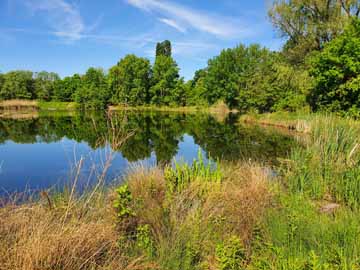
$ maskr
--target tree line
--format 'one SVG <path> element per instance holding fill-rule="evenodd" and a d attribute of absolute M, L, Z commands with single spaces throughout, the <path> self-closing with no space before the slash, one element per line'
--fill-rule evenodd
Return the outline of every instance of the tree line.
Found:
<path fill-rule="evenodd" d="M 357 115 L 360 103 L 360 3 L 356 0 L 313 0 L 305 1 L 295 0 L 289 1 L 279 0 L 274 2 L 269 11 L 269 16 L 275 28 L 287 40 L 281 51 L 275 52 L 256 44 L 246 46 L 241 44 L 234 48 L 223 50 L 220 55 L 209 60 L 205 68 L 197 71 L 192 80 L 186 81 L 179 74 L 179 68 L 172 56 L 171 42 L 167 40 L 157 44 L 155 60 L 153 66 L 149 60 L 132 54 L 126 56 L 106 72 L 97 68 L 91 68 L 83 75 L 78 74 L 60 79 L 57 74 L 45 72 L 33 73 L 29 71 L 14 71 L 0 75 L 0 99 L 33 99 L 63 101 L 75 101 L 84 108 L 103 108 L 109 105 L 117 105 L 122 104 L 132 106 L 143 105 L 166 106 L 210 106 L 222 100 L 230 107 L 243 111 L 252 110 L 262 112 L 284 110 L 293 111 L 305 108 L 309 108 L 315 111 L 321 110 L 341 112 Z"/>

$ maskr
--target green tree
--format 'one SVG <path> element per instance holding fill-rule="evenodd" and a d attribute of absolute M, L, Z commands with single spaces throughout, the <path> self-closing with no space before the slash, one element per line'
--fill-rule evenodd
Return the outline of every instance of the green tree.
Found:
<path fill-rule="evenodd" d="M 308 107 L 307 98 L 310 91 L 313 86 L 313 80 L 310 76 L 308 70 L 303 68 L 297 67 L 289 64 L 284 61 L 280 61 L 274 65 L 275 73 L 269 78 L 271 81 L 271 86 L 274 90 L 273 91 L 278 94 L 276 97 L 275 103 L 271 110 L 276 111 L 283 110 L 288 111 L 296 111 Z"/>
<path fill-rule="evenodd" d="M 54 91 L 56 81 L 60 80 L 58 74 L 51 72 L 41 71 L 43 72 L 35 73 L 34 76 L 34 81 L 35 79 L 34 85 L 35 97 L 38 99 L 48 101 L 52 98 Z"/>
<path fill-rule="evenodd" d="M 206 98 L 207 91 L 205 83 L 206 72 L 207 73 L 206 69 L 200 69 L 202 70 L 197 70 L 194 75 L 194 78 L 188 82 L 187 91 L 188 89 L 187 98 L 187 104 L 190 105 L 208 105 L 208 102 Z"/>
<path fill-rule="evenodd" d="M 346 111 L 351 110 L 355 113 L 360 107 L 360 20 L 356 19 L 351 22 L 345 30 L 343 34 L 326 45 L 323 51 L 315 56 L 312 60 L 312 66 L 310 73 L 315 79 L 315 86 L 310 95 L 310 103 L 314 110 L 325 109 L 333 111 Z"/>
<path fill-rule="evenodd" d="M 187 105 L 188 95 L 189 91 L 188 89 L 189 85 L 186 83 L 185 83 L 183 78 L 180 78 L 177 82 L 175 87 L 173 91 L 172 92 L 172 105 L 179 106 L 183 106 Z"/>
<path fill-rule="evenodd" d="M 158 43 L 157 42 L 156 49 L 156 57 L 161 56 L 161 55 L 164 56 L 171 57 L 172 55 L 172 49 L 171 42 L 169 40 L 165 40 L 165 41 Z"/>
<path fill-rule="evenodd" d="M 140 105 L 148 103 L 148 92 L 150 84 L 151 67 L 150 63 L 147 59 L 138 57 L 134 55 L 128 55 L 121 60 L 117 65 L 111 68 L 109 74 L 108 78 L 109 86 L 111 94 L 111 101 L 116 104 L 121 103 L 132 105 Z"/>
<path fill-rule="evenodd" d="M 62 80 L 59 80 L 55 82 L 54 89 L 54 96 L 53 98 L 58 101 L 68 102 L 73 101 L 74 101 L 75 97 L 75 93 L 79 90 L 82 84 L 81 78 L 79 74 L 74 74 L 74 75 L 70 77 L 66 77 Z"/>
<path fill-rule="evenodd" d="M 175 61 L 170 56 L 159 55 L 156 59 L 153 69 L 152 86 L 150 89 L 151 103 L 157 105 L 170 105 L 173 101 L 173 92 L 176 87 L 178 83 L 179 77 L 179 69 Z"/>
<path fill-rule="evenodd" d="M 83 77 L 81 87 L 76 91 L 75 96 L 75 100 L 82 108 L 87 109 L 102 109 L 106 107 L 109 97 L 109 92 L 107 86 L 106 79 L 103 69 L 89 68 L 86 73 Z"/>
<path fill-rule="evenodd" d="M 284 47 L 284 53 L 292 63 L 303 63 L 306 55 L 313 50 L 319 50 L 323 48 L 325 44 L 337 36 L 342 32 L 347 21 L 352 17 L 358 17 L 360 12 L 360 2 L 357 0 L 330 0 L 326 1 L 322 0 L 276 0 L 269 11 L 269 16 L 273 24 L 279 31 L 282 36 L 288 38 L 287 42 Z"/>
<path fill-rule="evenodd" d="M 276 60 L 276 55 L 267 49 L 255 44 L 248 47 L 241 45 L 233 49 L 223 50 L 220 55 L 210 60 L 204 76 L 204 82 L 198 79 L 197 87 L 202 87 L 195 90 L 206 99 L 209 104 L 213 104 L 219 100 L 224 100 L 229 107 L 246 111 L 252 108 L 262 111 L 267 111 L 272 107 L 275 97 L 270 84 L 273 71 L 273 65 Z"/>
<path fill-rule="evenodd" d="M 30 71 L 12 71 L 5 74 L 4 77 L 4 82 L 0 94 L 0 99 L 29 99 L 34 98 L 34 86 L 33 73 Z"/>

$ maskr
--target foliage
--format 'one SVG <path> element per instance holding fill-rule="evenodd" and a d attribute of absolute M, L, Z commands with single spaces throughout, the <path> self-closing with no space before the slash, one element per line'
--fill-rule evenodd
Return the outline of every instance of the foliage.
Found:
<path fill-rule="evenodd" d="M 157 42 L 156 49 L 156 57 L 161 56 L 171 57 L 172 53 L 172 51 L 171 42 L 169 40 L 165 40 L 165 41 L 158 43 Z"/>
<path fill-rule="evenodd" d="M 151 258 L 152 257 L 154 256 L 155 251 L 153 239 L 151 237 L 151 233 L 150 228 L 148 224 L 144 225 L 141 225 L 137 227 L 136 236 L 136 242 L 137 248 L 141 249 L 139 250 L 144 250 L 147 256 Z"/>
<path fill-rule="evenodd" d="M 55 85 L 60 79 L 60 78 L 56 73 L 43 71 L 42 72 L 36 73 L 34 75 L 34 90 L 36 98 L 42 100 L 47 101 L 51 100 L 53 96 Z"/>
<path fill-rule="evenodd" d="M 347 21 L 354 16 L 359 16 L 360 8 L 360 3 L 356 0 L 347 1 L 343 0 L 331 0 L 327 1 L 319 0 L 311 0 L 307 1 L 297 0 L 288 1 L 284 0 L 276 0 L 273 4 L 269 11 L 269 16 L 274 26 L 280 31 L 281 35 L 288 38 L 284 48 L 284 52 L 288 59 L 293 63 L 303 63 L 307 54 L 315 50 L 321 50 L 326 43 L 330 41 L 341 33 Z"/>
<path fill-rule="evenodd" d="M 100 109 L 105 108 L 109 98 L 109 95 L 107 87 L 105 75 L 102 69 L 89 68 L 84 77 L 83 75 L 81 88 L 76 91 L 75 96 L 75 100 L 82 108 L 89 109 Z"/>
<path fill-rule="evenodd" d="M 252 257 L 252 261 L 253 269 L 357 269 L 358 265 L 359 235 L 359 223 L 358 212 L 352 212 L 347 209 L 340 209 L 331 215 L 319 212 L 311 201 L 303 196 L 281 194 L 279 200 L 278 206 L 268 210 L 264 226 L 265 230 L 264 236 L 268 237 L 266 244 L 261 246 L 259 250 L 254 253 Z"/>
<path fill-rule="evenodd" d="M 219 56 L 209 61 L 206 71 L 201 72 L 195 83 L 194 92 L 195 96 L 204 97 L 210 105 L 219 100 L 224 100 L 230 108 L 237 108 L 243 111 L 247 111 L 251 109 L 263 112 L 270 111 L 275 105 L 280 100 L 290 95 L 290 91 L 297 91 L 296 86 L 292 86 L 284 89 L 282 84 L 284 84 L 281 77 L 283 71 L 279 68 L 281 65 L 281 60 L 279 56 L 265 48 L 262 48 L 258 45 L 251 45 L 248 47 L 241 45 L 233 49 L 224 50 Z"/>
<path fill-rule="evenodd" d="M 35 97 L 34 89 L 33 74 L 31 71 L 12 71 L 4 75 L 4 82 L 1 89 L 0 94 L 0 99 L 31 99 Z"/>
<path fill-rule="evenodd" d="M 360 108 L 360 24 L 360 20 L 354 20 L 345 30 L 343 34 L 326 45 L 323 51 L 316 55 L 312 61 L 312 67 L 310 71 L 311 75 L 315 78 L 315 86 L 310 97 L 311 101 L 311 105 L 315 110 L 324 109 L 332 111 L 338 111 L 345 112 L 350 110 L 355 111 Z"/>
<path fill-rule="evenodd" d="M 169 105 L 175 102 L 175 97 L 174 99 L 173 93 L 174 89 L 178 86 L 179 74 L 179 69 L 175 61 L 169 56 L 160 55 L 156 58 L 153 70 L 152 82 L 152 86 L 150 89 L 151 103 L 158 105 Z"/>
<path fill-rule="evenodd" d="M 70 77 L 66 77 L 62 80 L 59 80 L 55 82 L 53 99 L 57 101 L 67 102 L 74 101 L 75 99 L 75 93 L 80 90 L 82 82 L 81 79 L 80 75 L 76 74 L 74 74 L 74 75 Z"/>
<path fill-rule="evenodd" d="M 127 185 L 122 185 L 124 186 L 121 186 L 115 190 L 117 194 L 117 198 L 114 204 L 115 209 L 117 210 L 117 214 L 120 219 L 135 215 L 135 213 L 131 210 L 130 205 L 132 198 L 132 196 Z"/>
<path fill-rule="evenodd" d="M 202 180 L 194 173 L 188 183 L 173 193 L 168 183 L 168 177 L 159 168 L 153 169 L 140 169 L 129 175 L 126 182 L 132 195 L 131 208 L 135 210 L 137 217 L 129 217 L 121 222 L 137 224 L 135 238 L 129 237 L 129 231 L 120 230 L 120 237 L 127 240 L 121 245 L 130 248 L 129 254 L 142 255 L 147 257 L 150 262 L 154 262 L 162 269 L 182 269 L 186 270 L 201 269 L 211 269 L 215 266 L 220 266 L 213 269 L 235 269 L 240 265 L 245 267 L 248 263 L 245 247 L 239 239 L 248 239 L 250 233 L 268 199 L 264 182 L 259 183 L 254 174 L 250 173 L 249 168 L 235 165 L 235 169 L 239 174 L 228 174 L 221 179 L 227 179 L 227 183 L 222 181 L 216 182 Z M 250 192 L 253 196 L 251 200 L 248 200 Z M 185 171 L 180 166 L 178 171 Z M 233 180 L 238 184 L 233 186 Z"/>
<path fill-rule="evenodd" d="M 274 92 L 278 93 L 274 104 L 270 111 L 287 111 L 294 112 L 302 109 L 307 106 L 307 97 L 313 86 L 313 80 L 309 75 L 307 70 L 302 68 L 292 66 L 284 62 L 276 63 L 274 65 L 275 72 L 272 78 L 269 78 L 270 81 L 272 79 L 271 87 L 275 89 Z"/>
<path fill-rule="evenodd" d="M 217 245 L 216 250 L 216 257 L 219 264 L 219 270 L 238 270 L 245 269 L 246 261 L 246 251 L 240 239 L 236 236 L 233 236 L 225 242 Z"/>
<path fill-rule="evenodd" d="M 139 58 L 134 55 L 128 55 L 121 59 L 118 64 L 110 69 L 108 77 L 110 91 L 111 93 L 111 102 L 115 104 L 140 105 L 148 103 L 149 97 L 149 92 L 148 94 L 151 71 L 150 63 L 147 59 Z"/>
<path fill-rule="evenodd" d="M 197 71 L 196 71 L 193 79 L 188 82 L 189 83 L 189 87 L 187 97 L 187 103 L 191 105 L 208 105 L 209 103 L 207 99 L 207 89 L 205 83 L 206 70 L 202 69 Z"/>

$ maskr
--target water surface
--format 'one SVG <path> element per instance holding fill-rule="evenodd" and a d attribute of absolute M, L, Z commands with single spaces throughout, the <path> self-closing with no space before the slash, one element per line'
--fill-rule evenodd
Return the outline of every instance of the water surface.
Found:
<path fill-rule="evenodd" d="M 296 143 L 293 138 L 276 131 L 254 126 L 243 126 L 238 124 L 236 116 L 230 115 L 224 119 L 206 114 L 198 113 L 194 114 L 174 113 L 136 112 L 117 113 L 109 116 L 104 113 L 99 112 L 88 114 L 73 113 L 73 115 L 60 113 L 39 115 L 30 118 L 20 119 L 8 118 L 0 120 L 0 193 L 21 192 L 25 190 L 38 190 L 64 186 L 75 179 L 77 172 L 77 166 L 82 159 L 82 164 L 78 179 L 79 185 L 85 186 L 93 182 L 100 176 L 111 160 L 111 165 L 106 172 L 106 181 L 110 182 L 124 174 L 133 166 L 151 166 L 169 164 L 174 160 L 191 163 L 201 152 L 205 159 L 222 160 L 258 160 L 264 163 L 273 164 L 277 157 L 286 157 L 291 147 Z"/>

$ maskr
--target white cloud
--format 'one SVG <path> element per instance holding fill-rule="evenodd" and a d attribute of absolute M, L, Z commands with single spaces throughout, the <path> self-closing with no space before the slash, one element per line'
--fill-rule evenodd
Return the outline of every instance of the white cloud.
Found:
<path fill-rule="evenodd" d="M 135 7 L 154 14 L 158 17 L 158 13 L 163 17 L 171 18 L 171 22 L 184 29 L 188 26 L 203 32 L 212 34 L 216 36 L 229 38 L 238 36 L 246 32 L 240 23 L 234 19 L 223 16 L 207 14 L 169 1 L 151 0 L 125 0 L 126 2 Z"/>
<path fill-rule="evenodd" d="M 164 18 L 159 18 L 158 20 L 174 28 L 180 32 L 184 33 L 186 32 L 186 28 L 185 28 L 180 25 L 175 21 L 170 19 Z"/>
<path fill-rule="evenodd" d="M 69 41 L 75 41 L 81 39 L 82 35 L 85 30 L 85 25 L 78 9 L 73 5 L 69 3 L 64 0 L 25 0 L 26 5 L 34 14 L 38 12 L 44 12 L 46 15 L 46 19 L 52 29 L 54 34 L 59 37 L 63 38 Z"/>

